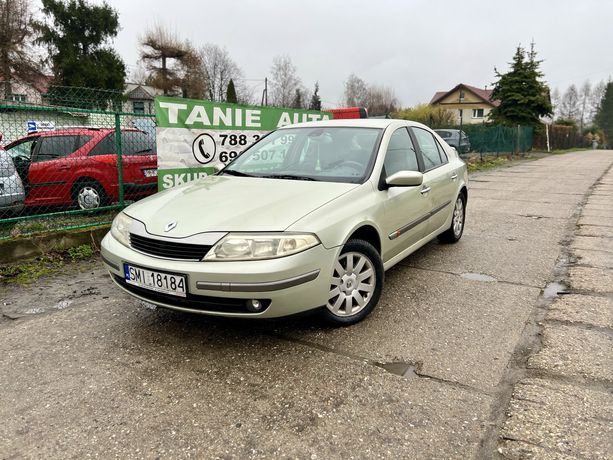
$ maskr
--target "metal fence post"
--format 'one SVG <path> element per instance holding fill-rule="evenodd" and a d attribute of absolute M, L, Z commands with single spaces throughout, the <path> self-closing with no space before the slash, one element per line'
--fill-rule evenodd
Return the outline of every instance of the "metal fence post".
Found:
<path fill-rule="evenodd" d="M 117 160 L 118 181 L 119 203 L 120 207 L 124 208 L 124 188 L 123 179 L 122 162 L 121 139 L 121 131 L 120 114 L 115 112 L 115 137 Z"/>

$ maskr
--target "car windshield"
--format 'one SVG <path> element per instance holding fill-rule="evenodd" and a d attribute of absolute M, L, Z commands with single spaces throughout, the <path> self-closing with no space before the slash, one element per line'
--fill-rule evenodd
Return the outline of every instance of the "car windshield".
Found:
<path fill-rule="evenodd" d="M 315 180 L 333 182 L 362 183 L 369 173 L 374 162 L 375 151 L 383 130 L 374 128 L 342 127 L 310 127 L 281 129 L 272 133 L 253 145 L 225 168 L 220 174 L 299 180 Z"/>

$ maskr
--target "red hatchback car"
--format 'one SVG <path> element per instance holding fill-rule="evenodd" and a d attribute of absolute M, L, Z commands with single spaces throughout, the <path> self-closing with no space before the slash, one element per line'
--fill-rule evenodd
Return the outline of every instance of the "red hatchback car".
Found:
<path fill-rule="evenodd" d="M 81 127 L 34 133 L 11 143 L 5 147 L 14 160 L 15 166 L 21 177 L 26 191 L 25 206 L 76 206 L 82 209 L 93 209 L 118 200 L 119 194 L 115 129 Z M 154 193 L 157 188 L 157 161 L 154 138 L 146 133 L 135 129 L 126 129 L 121 132 L 122 171 L 124 187 L 124 196 L 129 199 L 135 199 Z"/>

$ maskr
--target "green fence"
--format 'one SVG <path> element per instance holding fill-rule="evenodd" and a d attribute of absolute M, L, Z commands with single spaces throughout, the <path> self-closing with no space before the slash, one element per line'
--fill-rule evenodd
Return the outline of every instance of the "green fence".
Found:
<path fill-rule="evenodd" d="M 519 154 L 527 152 L 532 148 L 533 142 L 533 128 L 522 126 L 513 127 L 494 125 L 479 124 L 477 125 L 463 125 L 460 130 L 463 132 L 461 142 L 459 138 L 460 127 L 456 126 L 449 128 L 436 128 L 436 130 L 449 144 L 454 146 L 462 154 L 468 154 L 473 153 L 481 156 L 507 154 Z"/>
<path fill-rule="evenodd" d="M 0 100 L 0 132 L 3 136 L 0 151 L 0 239 L 43 231 L 93 226 L 109 223 L 118 211 L 132 201 L 154 193 L 157 189 L 157 160 L 155 146 L 155 119 L 152 113 L 134 113 L 130 111 L 132 104 L 121 93 L 80 88 L 51 87 L 46 94 L 31 96 L 32 101 L 14 100 Z"/>

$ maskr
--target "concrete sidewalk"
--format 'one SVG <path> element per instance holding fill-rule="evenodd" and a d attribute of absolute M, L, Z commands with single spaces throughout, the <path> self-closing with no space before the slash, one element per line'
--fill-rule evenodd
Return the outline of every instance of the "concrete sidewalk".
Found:
<path fill-rule="evenodd" d="M 572 231 L 572 236 L 562 253 L 560 264 L 563 295 L 557 297 L 546 310 L 540 329 L 540 340 L 534 353 L 529 357 L 526 374 L 515 386 L 506 421 L 502 430 L 502 444 L 499 450 L 507 458 L 587 458 L 594 459 L 613 458 L 613 185 L 613 169 L 609 169 L 589 192 L 579 209 L 580 213 Z"/>

